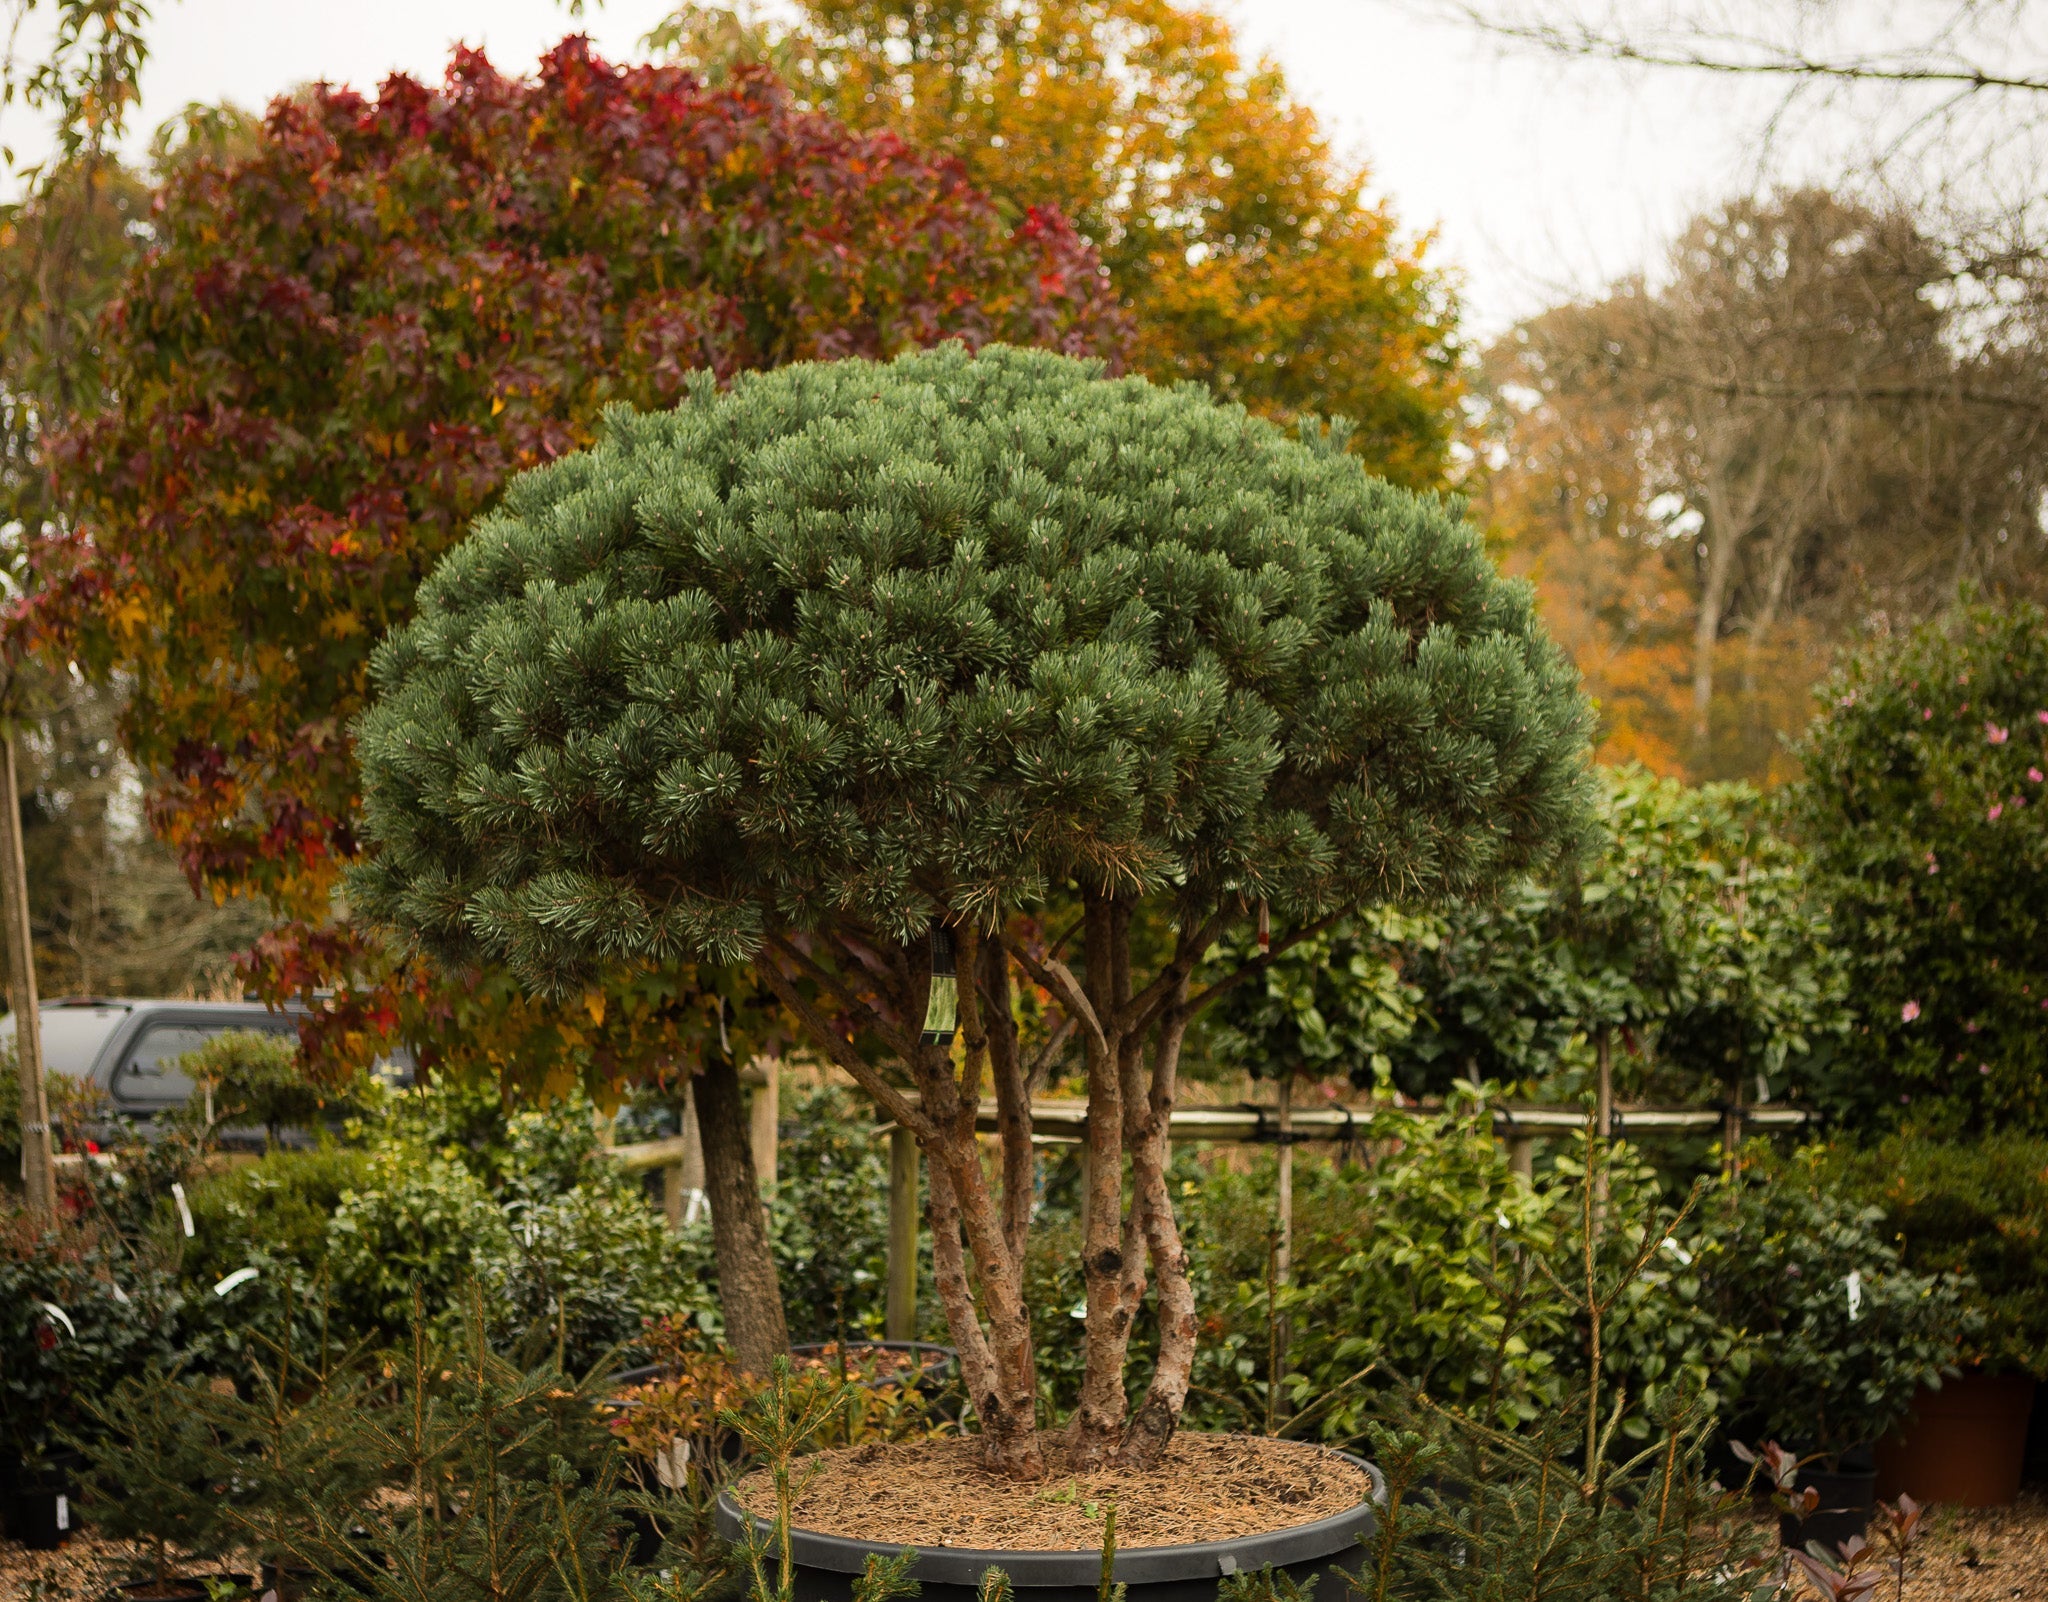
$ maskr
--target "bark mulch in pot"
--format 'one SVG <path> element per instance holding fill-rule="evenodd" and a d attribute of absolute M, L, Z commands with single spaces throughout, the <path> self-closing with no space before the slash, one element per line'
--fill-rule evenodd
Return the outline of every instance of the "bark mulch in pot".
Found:
<path fill-rule="evenodd" d="M 1371 1481 L 1359 1467 L 1312 1443 L 1182 1431 L 1156 1469 L 1144 1472 L 1113 1470 L 1081 1476 L 1055 1474 L 1033 1484 L 1014 1481 L 981 1467 L 978 1440 L 958 1437 L 826 1451 L 798 1462 L 793 1523 L 804 1530 L 888 1544 L 1019 1550 L 1097 1550 L 1102 1544 L 1103 1508 L 1115 1503 L 1119 1550 L 1218 1541 L 1311 1523 L 1353 1509 L 1371 1494 Z M 756 1471 L 734 1488 L 737 1501 L 756 1516 L 773 1518 L 775 1494 L 766 1471 Z"/>

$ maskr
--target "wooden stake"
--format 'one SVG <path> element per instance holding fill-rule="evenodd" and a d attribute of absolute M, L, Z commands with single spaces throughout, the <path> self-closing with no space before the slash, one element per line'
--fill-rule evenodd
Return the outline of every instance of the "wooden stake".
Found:
<path fill-rule="evenodd" d="M 919 1154 L 915 1138 L 909 1130 L 898 1125 L 890 1131 L 885 1338 L 894 1341 L 915 1340 L 918 1287 L 919 1211 Z"/>
<path fill-rule="evenodd" d="M 20 824 L 20 794 L 14 731 L 11 724 L 0 727 L 0 915 L 5 918 L 8 967 L 8 992 L 16 1023 L 15 1040 L 21 1095 L 22 1176 L 26 1208 L 32 1220 L 47 1227 L 57 1220 L 55 1175 L 40 1030 L 27 885 Z"/>
<path fill-rule="evenodd" d="M 670 1164 L 664 1169 L 664 1209 L 669 1227 L 677 1230 L 694 1221 L 689 1206 L 691 1196 L 703 1197 L 705 1186 L 704 1160 L 692 1079 L 685 1078 L 678 1133 L 684 1148 L 680 1160 Z"/>
<path fill-rule="evenodd" d="M 1274 1259 L 1275 1286 L 1283 1291 L 1291 1282 L 1294 1157 L 1292 1107 L 1292 1074 L 1283 1073 L 1278 1083 L 1277 1121 L 1280 1141 L 1278 1154 L 1276 1196 L 1277 1232 Z M 1284 1419 L 1288 1413 L 1284 1392 L 1280 1387 L 1286 1371 L 1287 1354 L 1291 1341 L 1291 1321 L 1283 1314 L 1277 1320 L 1269 1412 L 1276 1419 Z"/>
<path fill-rule="evenodd" d="M 779 1061 L 770 1057 L 757 1063 L 763 1078 L 754 1088 L 750 1104 L 750 1142 L 758 1180 L 762 1190 L 764 1202 L 777 1181 L 777 1159 L 779 1116 Z"/>

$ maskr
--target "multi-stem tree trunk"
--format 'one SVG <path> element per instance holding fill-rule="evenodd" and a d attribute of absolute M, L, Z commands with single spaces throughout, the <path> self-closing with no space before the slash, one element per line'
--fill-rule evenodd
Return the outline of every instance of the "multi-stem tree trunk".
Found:
<path fill-rule="evenodd" d="M 705 1188 L 711 1206 L 714 1250 L 727 1335 L 743 1370 L 754 1375 L 767 1375 L 776 1357 L 787 1354 L 789 1345 L 785 1315 L 769 1243 L 738 1068 L 728 1055 L 707 1052 L 703 1070 L 693 1084 L 705 1169 Z"/>
<path fill-rule="evenodd" d="M 890 946 L 859 930 L 856 983 L 792 940 L 778 939 L 757 972 L 812 1040 L 916 1140 L 927 1161 L 936 1289 L 981 1428 L 985 1462 L 1000 1473 L 1033 1480 L 1045 1472 L 1036 1426 L 1036 1377 L 1024 1285 L 1023 1236 L 1029 1217 L 1029 1119 L 1018 1111 L 1027 1093 L 1008 1016 L 1008 980 L 999 958 L 984 957 L 985 937 L 971 920 L 955 925 L 958 1035 L 963 1060 L 955 1073 L 952 1042 L 924 1041 L 913 1022 L 926 1016 L 933 952 L 926 942 Z M 993 1069 L 1000 1100 L 1013 1107 L 1004 1127 L 1006 1192 L 1000 1205 L 982 1163 L 976 1125 L 984 1080 Z M 849 1019 L 896 1056 L 916 1085 L 913 1099 L 858 1050 L 830 1012 Z M 992 1024 L 990 1008 L 1001 1009 L 1003 1022 Z M 815 987 L 817 1000 L 800 987 L 799 980 Z"/>
<path fill-rule="evenodd" d="M 1002 1099 L 1013 1100 L 1021 1093 L 1011 1041 L 991 1052 L 990 1002 L 1004 1006 L 1004 1023 L 995 1033 L 1007 1038 L 1007 980 L 992 997 L 982 993 L 988 976 L 982 934 L 969 922 L 957 929 L 962 1068 L 956 1080 L 949 1046 L 919 1043 L 913 1067 L 931 1132 L 925 1143 L 931 1162 L 932 1227 L 939 1292 L 982 1428 L 985 1458 L 991 1467 L 1017 1478 L 1038 1478 L 1045 1468 L 1036 1430 L 1037 1385 L 1029 1312 L 1023 1293 L 1022 1233 L 1012 1205 L 999 1205 L 982 1162 L 976 1128 L 982 1086 L 992 1058 L 999 1086 L 1010 1079 Z M 1004 1171 L 1012 1175 L 1029 1162 L 1029 1117 L 1005 1129 L 1006 1146 L 1023 1139 L 1023 1158 L 1006 1152 Z M 962 1239 L 973 1256 L 979 1308 L 968 1291 L 968 1277 L 961 1256 Z"/>
<path fill-rule="evenodd" d="M 1146 1395 L 1126 1430 L 1119 1456 L 1127 1465 L 1142 1468 L 1154 1466 L 1171 1441 L 1187 1399 L 1198 1332 L 1197 1315 L 1186 1251 L 1179 1235 L 1167 1181 L 1171 1113 L 1177 1097 L 1177 1065 L 1188 1022 L 1186 1011 L 1187 974 L 1180 971 L 1159 1026 L 1147 1103 L 1131 1142 L 1134 1216 L 1138 1216 L 1156 1284 L 1159 1344 L 1155 1370 Z"/>
<path fill-rule="evenodd" d="M 1122 1371 L 1143 1277 L 1137 1279 L 1137 1296 L 1130 1295 L 1132 1275 L 1143 1275 L 1123 1201 L 1123 1158 L 1127 1140 L 1123 1106 L 1128 1053 L 1140 1044 L 1129 1038 L 1124 1008 L 1130 996 L 1129 942 L 1130 906 L 1111 896 L 1084 894 L 1085 984 L 1098 1028 L 1089 1032 L 1086 1059 L 1088 1116 L 1086 1138 L 1089 1156 L 1082 1251 L 1085 1292 L 1084 1371 L 1078 1402 L 1068 1426 L 1068 1453 L 1074 1472 L 1089 1472 L 1110 1462 L 1120 1445 L 1127 1407 Z"/>

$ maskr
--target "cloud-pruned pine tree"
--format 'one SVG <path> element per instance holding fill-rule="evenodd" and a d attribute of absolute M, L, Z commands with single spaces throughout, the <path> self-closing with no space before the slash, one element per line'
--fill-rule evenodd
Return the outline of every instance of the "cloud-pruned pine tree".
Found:
<path fill-rule="evenodd" d="M 1477 896 L 1573 843 L 1587 812 L 1587 712 L 1573 671 L 1537 625 L 1527 587 L 1500 579 L 1456 507 L 1372 480 L 1323 433 L 1295 439 L 1190 385 L 1168 389 L 1044 351 L 946 346 L 880 363 L 801 364 L 718 384 L 701 375 L 672 412 L 610 411 L 595 448 L 524 475 L 421 587 L 417 617 L 378 650 L 375 699 L 359 724 L 367 831 L 380 848 L 352 882 L 359 905 L 451 959 L 504 961 L 533 987 L 567 993 L 610 963 L 750 962 L 827 1054 L 916 1135 L 929 1160 L 937 1284 L 994 1465 L 1032 1475 L 1043 1465 L 1022 1273 L 1031 1184 L 1027 1089 L 1009 1002 L 1015 966 L 1066 1009 L 1086 1042 L 1094 1184 L 1085 1243 L 1088 1372 L 1065 1448 L 1074 1466 L 1153 1460 L 1178 1422 L 1195 1342 L 1195 1309 L 1163 1174 L 1180 1043 L 1191 1017 L 1268 956 L 1193 988 L 1194 970 L 1231 926 L 1270 908 L 1274 954 L 1363 903 Z M 1161 1348 L 1150 1393 L 1127 1418 L 1122 1361 L 1149 1268 L 1160 1302 Z M 959 1044 L 921 1039 L 937 931 L 957 945 Z M 1132 925 L 1150 901 L 1175 931 L 1171 952 L 1150 972 L 1133 966 Z M 1005 1151 L 999 1186 L 984 1174 L 972 1131 L 985 1083 L 994 1090 Z M 1072 939 L 1043 945 L 1019 913 L 1076 907 Z"/>

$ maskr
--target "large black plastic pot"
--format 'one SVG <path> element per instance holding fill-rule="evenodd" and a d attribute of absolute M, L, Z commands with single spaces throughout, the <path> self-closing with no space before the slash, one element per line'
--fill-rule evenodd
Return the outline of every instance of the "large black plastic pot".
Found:
<path fill-rule="evenodd" d="M 1337 1569 L 1359 1573 L 1366 1555 L 1360 1543 L 1376 1531 L 1375 1507 L 1385 1500 L 1384 1481 L 1374 1466 L 1350 1454 L 1339 1454 L 1367 1471 L 1374 1488 L 1372 1498 L 1347 1511 L 1313 1523 L 1224 1541 L 1119 1550 L 1113 1579 L 1128 1587 L 1127 1602 L 1215 1602 L 1224 1577 L 1271 1567 L 1306 1586 L 1314 1576 Z M 920 1602 L 972 1602 L 986 1569 L 997 1566 L 1007 1574 L 1020 1602 L 1097 1602 L 1102 1561 L 1099 1552 L 918 1547 L 910 1575 L 921 1584 Z M 869 1556 L 894 1557 L 903 1546 L 826 1535 L 794 1527 L 790 1534 L 796 1567 L 795 1602 L 847 1602 Z M 735 1543 L 751 1532 L 765 1539 L 772 1524 L 742 1510 L 728 1489 L 715 1504 L 719 1535 Z M 1335 1597 L 1341 1586 L 1322 1586 L 1321 1595 Z"/>
<path fill-rule="evenodd" d="M 1813 1488 L 1819 1496 L 1816 1511 L 1802 1519 L 1786 1513 L 1780 1516 L 1781 1545 L 1790 1550 L 1804 1550 L 1809 1542 L 1819 1542 L 1830 1554 L 1853 1536 L 1866 1535 L 1875 1505 L 1877 1472 L 1874 1466 L 1866 1470 L 1845 1468 L 1832 1472 L 1806 1468 L 1800 1471 L 1796 1489 Z"/>
<path fill-rule="evenodd" d="M 68 1540 L 77 1519 L 74 1502 L 77 1492 L 75 1476 L 84 1459 L 75 1452 L 53 1453 L 33 1463 L 17 1463 L 7 1495 L 6 1528 L 13 1538 L 32 1550 L 55 1550 Z"/>

